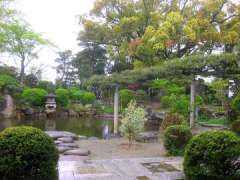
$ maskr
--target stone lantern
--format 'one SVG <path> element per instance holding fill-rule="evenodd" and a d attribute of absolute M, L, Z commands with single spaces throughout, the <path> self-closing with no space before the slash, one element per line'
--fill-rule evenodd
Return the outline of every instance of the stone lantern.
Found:
<path fill-rule="evenodd" d="M 56 95 L 52 93 L 49 93 L 46 97 L 45 109 L 46 113 L 54 113 L 56 110 L 56 100 L 55 102 Z"/>

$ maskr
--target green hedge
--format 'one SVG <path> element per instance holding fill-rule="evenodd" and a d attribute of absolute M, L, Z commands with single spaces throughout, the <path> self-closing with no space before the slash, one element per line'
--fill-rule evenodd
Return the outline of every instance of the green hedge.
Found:
<path fill-rule="evenodd" d="M 170 155 L 183 155 L 185 148 L 185 147 L 192 137 L 192 134 L 190 128 L 184 125 L 175 125 L 167 128 L 164 133 L 164 145 Z"/>
<path fill-rule="evenodd" d="M 228 131 L 216 130 L 212 130 L 193 137 L 187 146 L 185 151 L 184 160 L 184 172 L 187 179 L 194 180 L 208 179 L 211 180 L 223 180 L 227 179 L 231 180 L 240 179 L 240 174 L 239 170 L 240 164 L 238 160 L 240 156 L 240 138 L 233 133 Z"/>
<path fill-rule="evenodd" d="M 82 90 L 79 89 L 75 87 L 74 87 L 70 89 L 69 92 L 71 100 L 75 101 L 79 101 L 84 105 L 89 104 L 93 104 L 95 102 L 96 98 L 95 94 L 94 93 Z"/>
<path fill-rule="evenodd" d="M 56 170 L 58 158 L 58 153 L 54 143 L 52 139 L 46 134 L 40 130 L 35 128 L 29 127 L 15 127 L 6 129 L 0 133 L 0 176 L 2 180 L 52 180 L 57 179 L 57 170 Z"/>
<path fill-rule="evenodd" d="M 56 96 L 56 100 L 57 104 L 63 107 L 66 107 L 69 103 L 69 101 L 70 99 L 68 90 L 63 88 L 58 88 L 58 90 L 57 88 L 55 92 Z"/>

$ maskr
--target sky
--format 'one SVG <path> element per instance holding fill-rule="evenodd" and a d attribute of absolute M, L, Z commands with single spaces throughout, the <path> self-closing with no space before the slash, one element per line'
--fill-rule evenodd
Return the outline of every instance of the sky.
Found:
<path fill-rule="evenodd" d="M 32 63 L 32 66 L 39 66 L 44 63 L 43 79 L 53 81 L 56 79 L 56 72 L 54 68 L 56 65 L 54 61 L 57 56 L 56 52 L 60 51 L 71 50 L 76 53 L 79 49 L 77 39 L 78 33 L 81 28 L 78 22 L 78 15 L 87 14 L 93 6 L 94 0 L 16 0 L 16 7 L 22 14 L 23 19 L 27 21 L 31 26 L 34 31 L 42 33 L 43 37 L 49 40 L 53 43 L 58 47 L 57 49 L 53 48 L 45 48 L 39 53 L 39 58 Z"/>

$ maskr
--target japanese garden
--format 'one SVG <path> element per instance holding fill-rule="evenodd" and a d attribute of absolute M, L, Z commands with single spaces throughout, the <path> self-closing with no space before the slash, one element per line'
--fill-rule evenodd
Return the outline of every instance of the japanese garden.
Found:
<path fill-rule="evenodd" d="M 87 2 L 82 0 L 60 1 L 54 0 L 52 4 L 46 0 L 34 0 L 44 6 L 35 7 L 27 0 L 0 0 L 0 175 L 0 180 L 91 180 L 96 179 L 105 180 L 174 180 L 178 179 L 197 180 L 240 180 L 240 1 L 236 0 L 92 0 Z M 54 32 L 44 32 L 37 28 L 46 16 L 53 20 L 46 28 Z M 64 33 L 65 28 L 72 32 L 72 27 L 68 26 L 68 21 L 72 22 L 70 16 L 77 19 L 73 24 L 77 31 L 73 36 L 76 41 L 71 40 L 70 34 Z M 22 1 L 25 7 L 29 5 L 30 11 L 28 18 L 23 15 L 26 9 L 18 5 Z M 59 41 L 54 40 L 55 34 L 60 34 Z M 38 8 L 40 13 L 34 12 L 34 8 Z M 35 20 L 33 14 L 37 14 L 39 18 Z M 57 26 L 60 21 L 61 26 Z"/>

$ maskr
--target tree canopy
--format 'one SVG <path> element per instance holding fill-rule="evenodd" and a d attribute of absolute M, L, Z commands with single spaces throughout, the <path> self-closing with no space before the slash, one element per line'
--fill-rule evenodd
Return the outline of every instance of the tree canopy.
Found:
<path fill-rule="evenodd" d="M 105 47 L 109 56 L 120 69 L 121 70 L 132 68 L 131 64 L 136 61 L 140 61 L 149 66 L 161 63 L 166 59 L 183 57 L 187 55 L 192 55 L 198 53 L 204 53 L 211 54 L 215 51 L 228 52 L 233 52 L 235 47 L 240 43 L 240 25 L 239 21 L 240 15 L 240 4 L 229 0 L 213 0 L 209 1 L 193 0 L 174 0 L 170 1 L 146 0 L 97 0 L 91 12 L 86 16 L 81 16 L 81 22 L 84 28 L 79 34 L 79 39 L 81 43 L 88 44 L 97 44 Z M 129 64 L 121 66 L 118 64 Z"/>

